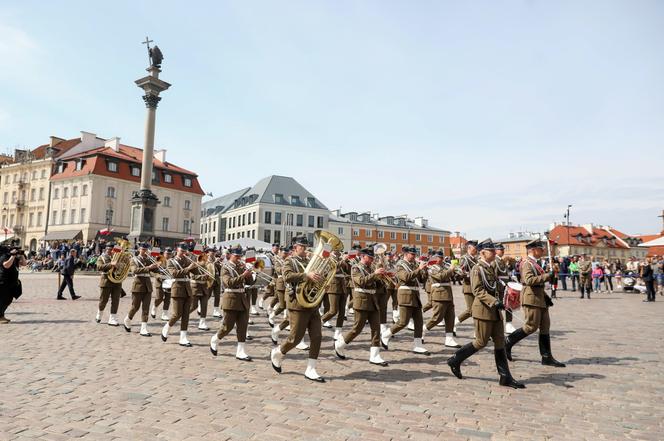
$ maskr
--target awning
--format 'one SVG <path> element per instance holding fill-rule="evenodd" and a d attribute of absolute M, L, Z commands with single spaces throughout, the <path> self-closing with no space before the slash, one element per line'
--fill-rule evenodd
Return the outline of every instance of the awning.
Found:
<path fill-rule="evenodd" d="M 39 240 L 45 241 L 58 240 L 69 240 L 82 239 L 82 230 L 66 230 L 64 231 L 53 231 L 48 233 Z"/>

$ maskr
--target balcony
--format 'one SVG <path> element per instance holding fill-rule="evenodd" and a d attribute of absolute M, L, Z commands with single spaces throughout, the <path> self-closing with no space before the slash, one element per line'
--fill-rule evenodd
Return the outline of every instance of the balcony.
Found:
<path fill-rule="evenodd" d="M 16 225 L 13 227 L 14 233 L 15 235 L 19 235 L 23 234 L 24 230 L 24 227 L 21 225 Z"/>

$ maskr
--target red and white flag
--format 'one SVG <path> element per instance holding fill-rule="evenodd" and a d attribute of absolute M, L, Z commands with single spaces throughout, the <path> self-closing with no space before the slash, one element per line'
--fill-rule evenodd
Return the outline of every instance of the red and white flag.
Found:
<path fill-rule="evenodd" d="M 256 254 L 255 250 L 247 250 L 245 254 L 245 262 L 248 263 L 252 263 L 256 261 Z"/>
<path fill-rule="evenodd" d="M 203 247 L 201 243 L 199 242 L 200 243 L 196 243 L 193 250 L 192 251 L 193 254 L 198 256 L 198 255 L 202 254 L 203 250 Z"/>
<path fill-rule="evenodd" d="M 109 235 L 113 230 L 111 229 L 105 228 L 101 230 L 100 229 L 99 234 L 104 236 Z"/>
<path fill-rule="evenodd" d="M 158 247 L 153 247 L 150 252 L 150 255 L 153 257 L 157 257 L 160 255 L 161 251 L 162 250 Z"/>
<path fill-rule="evenodd" d="M 112 252 L 118 252 L 122 251 L 122 250 L 121 246 L 117 243 L 115 243 L 112 250 L 114 251 Z"/>
<path fill-rule="evenodd" d="M 351 249 L 348 254 L 349 258 L 355 258 L 357 256 L 358 252 L 359 251 L 355 249 Z"/>
<path fill-rule="evenodd" d="M 323 244 L 322 255 L 323 258 L 327 258 L 330 256 L 332 249 L 331 245 L 329 244 Z"/>

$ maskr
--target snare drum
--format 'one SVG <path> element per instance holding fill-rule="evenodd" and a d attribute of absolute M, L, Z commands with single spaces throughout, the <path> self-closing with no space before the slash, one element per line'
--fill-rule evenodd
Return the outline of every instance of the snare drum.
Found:
<path fill-rule="evenodd" d="M 504 297 L 504 301 L 505 309 L 514 311 L 519 309 L 521 305 L 520 300 L 520 295 L 523 288 L 523 285 L 517 282 L 509 282 L 505 291 Z"/>

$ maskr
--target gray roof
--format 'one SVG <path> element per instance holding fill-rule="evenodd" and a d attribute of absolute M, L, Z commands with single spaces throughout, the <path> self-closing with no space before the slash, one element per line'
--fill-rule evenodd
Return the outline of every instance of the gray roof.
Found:
<path fill-rule="evenodd" d="M 224 212 L 228 210 L 233 204 L 236 200 L 246 193 L 249 189 L 251 188 L 247 187 L 242 189 L 225 195 L 211 200 L 203 203 L 201 209 L 203 217 L 215 214 L 219 214 Z"/>
<path fill-rule="evenodd" d="M 427 224 L 427 226 L 417 225 L 413 220 L 400 216 L 384 216 L 376 219 L 368 212 L 361 213 L 353 212 L 346 213 L 342 213 L 341 216 L 336 216 L 335 214 L 331 214 L 329 218 L 329 222 L 351 223 L 353 224 L 368 225 L 389 228 L 407 228 L 419 230 L 446 233 L 450 234 L 450 231 L 431 226 Z M 355 216 L 355 220 L 352 220 L 351 216 Z"/>
<path fill-rule="evenodd" d="M 299 207 L 305 207 L 326 210 L 328 210 L 326 206 L 292 177 L 288 177 L 275 175 L 271 175 L 258 181 L 252 188 L 245 188 L 218 198 L 213 199 L 202 204 L 202 209 L 203 217 L 215 214 L 224 213 L 235 208 L 251 205 L 255 203 L 266 203 Z"/>

